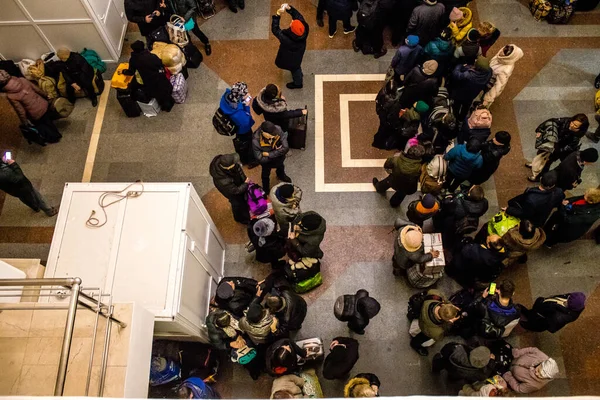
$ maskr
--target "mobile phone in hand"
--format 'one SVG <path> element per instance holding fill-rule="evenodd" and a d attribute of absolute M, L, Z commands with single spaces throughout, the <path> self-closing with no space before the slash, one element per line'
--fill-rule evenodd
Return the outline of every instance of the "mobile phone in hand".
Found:
<path fill-rule="evenodd" d="M 10 160 L 12 160 L 12 153 L 10 151 L 6 151 L 4 157 L 7 161 Z"/>
<path fill-rule="evenodd" d="M 491 295 L 494 295 L 495 293 L 496 287 L 496 283 L 494 282 L 493 281 L 490 285 L 488 293 Z"/>

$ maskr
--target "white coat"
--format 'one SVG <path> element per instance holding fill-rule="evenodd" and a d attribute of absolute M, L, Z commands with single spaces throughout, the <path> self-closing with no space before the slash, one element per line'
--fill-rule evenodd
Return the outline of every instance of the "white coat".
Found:
<path fill-rule="evenodd" d="M 490 66 L 493 72 L 493 76 L 496 79 L 493 87 L 484 95 L 483 104 L 488 108 L 502 92 L 504 89 L 508 81 L 513 72 L 515 63 L 523 57 L 523 50 L 513 44 L 509 45 L 513 47 L 513 52 L 507 56 L 504 55 L 504 47 L 494 56 L 490 62 Z"/>

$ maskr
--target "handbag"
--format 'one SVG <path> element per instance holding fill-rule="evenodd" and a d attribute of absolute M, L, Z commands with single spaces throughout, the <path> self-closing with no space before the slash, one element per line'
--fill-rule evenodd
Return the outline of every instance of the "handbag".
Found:
<path fill-rule="evenodd" d="M 158 42 L 170 43 L 169 36 L 169 35 L 165 26 L 163 25 L 154 30 L 149 36 L 150 41 L 151 43 Z"/>
<path fill-rule="evenodd" d="M 167 30 L 169 37 L 170 42 L 177 45 L 182 46 L 186 46 L 189 42 L 189 38 L 185 26 L 185 22 L 183 18 L 177 15 L 172 15 L 170 19 L 167 23 Z"/>

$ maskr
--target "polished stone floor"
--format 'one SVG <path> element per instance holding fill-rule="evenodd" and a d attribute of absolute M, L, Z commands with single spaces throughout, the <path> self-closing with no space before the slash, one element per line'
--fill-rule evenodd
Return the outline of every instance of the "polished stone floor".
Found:
<path fill-rule="evenodd" d="M 390 154 L 370 148 L 370 140 L 378 125 L 373 99 L 395 50 L 390 46 L 387 55 L 377 60 L 351 51 L 351 37 L 339 34 L 332 39 L 314 23 L 316 8 L 310 0 L 295 0 L 294 4 L 312 25 L 303 66 L 305 78 L 304 89 L 284 92 L 291 106 L 309 108 L 309 132 L 306 151 L 293 150 L 286 161 L 287 174 L 304 190 L 302 209 L 319 211 L 327 220 L 323 265 L 324 285 L 306 295 L 310 312 L 297 338 L 320 336 L 326 343 L 336 336 L 349 334 L 347 328 L 333 317 L 332 308 L 336 296 L 365 288 L 384 305 L 360 340 L 360 358 L 352 373 L 372 372 L 380 376 L 382 395 L 457 394 L 457 387 L 429 374 L 430 359 L 420 357 L 409 348 L 405 314 L 407 299 L 415 290 L 391 275 L 392 221 L 404 213 L 408 199 L 398 211 L 390 208 L 386 199 L 373 192 L 370 183 L 372 176 L 384 176 L 383 159 Z M 278 44 L 270 33 L 270 16 L 280 5 L 274 0 L 247 1 L 247 10 L 233 15 L 219 2 L 219 13 L 200 27 L 210 36 L 214 51 L 197 70 L 190 70 L 190 91 L 186 103 L 156 117 L 128 119 L 122 113 L 113 90 L 109 93 L 91 177 L 91 182 L 168 181 L 192 181 L 228 244 L 226 274 L 251 276 L 261 280 L 270 271 L 245 252 L 246 229 L 233 221 L 226 200 L 215 190 L 207 168 L 214 155 L 234 150 L 230 139 L 215 134 L 210 120 L 226 87 L 240 79 L 248 83 L 252 95 L 270 82 L 283 86 L 290 80 L 289 73 L 273 66 Z M 493 21 L 503 33 L 490 55 L 509 42 L 518 45 L 525 53 L 500 98 L 493 105 L 494 131 L 507 130 L 513 135 L 512 152 L 503 159 L 500 169 L 484 187 L 490 203 L 490 215 L 529 185 L 523 163 L 533 155 L 533 129 L 546 118 L 583 112 L 593 117 L 593 81 L 600 65 L 600 10 L 576 15 L 568 26 L 552 26 L 532 20 L 524 0 L 475 0 L 475 19 Z M 600 379 L 596 374 L 600 352 L 595 333 L 600 325 L 600 272 L 597 267 L 600 248 L 588 239 L 531 254 L 527 265 L 518 265 L 505 273 L 517 283 L 517 300 L 529 306 L 536 297 L 579 290 L 590 296 L 588 306 L 580 320 L 556 334 L 533 334 L 517 329 L 511 340 L 516 346 L 537 346 L 560 362 L 561 376 L 538 395 L 596 395 L 600 390 Z M 60 143 L 42 148 L 28 145 L 19 138 L 18 122 L 4 98 L 0 98 L 0 149 L 11 148 L 24 171 L 53 204 L 58 202 L 65 182 L 81 181 L 97 112 L 86 99 L 78 101 L 74 115 L 58 125 L 65 136 Z M 35 214 L 14 199 L 0 195 L 0 257 L 34 257 L 46 260 L 53 232 L 54 219 Z M 271 378 L 264 376 L 254 383 L 240 366 L 223 365 L 217 385 L 224 397 L 263 398 L 269 395 Z M 584 183 L 574 193 L 599 185 L 598 165 L 585 170 Z M 321 381 L 327 397 L 342 396 L 342 382 Z M 451 279 L 443 279 L 438 286 L 449 295 L 458 287 Z M 128 44 L 140 35 L 132 28 L 124 46 L 122 61 L 128 58 Z M 258 168 L 247 173 L 255 181 L 261 181 Z M 584 138 L 583 147 L 596 146 Z"/>

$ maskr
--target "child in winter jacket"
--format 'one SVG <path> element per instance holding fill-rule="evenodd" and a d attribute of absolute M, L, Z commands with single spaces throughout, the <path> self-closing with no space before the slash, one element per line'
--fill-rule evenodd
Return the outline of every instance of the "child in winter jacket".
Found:
<path fill-rule="evenodd" d="M 483 162 L 480 151 L 480 143 L 477 138 L 472 138 L 465 144 L 461 144 L 457 145 L 444 155 L 444 159 L 448 161 L 448 170 L 446 180 L 444 185 L 450 192 L 454 192 L 462 182 L 469 178 L 473 171 L 481 167 Z"/>
<path fill-rule="evenodd" d="M 423 198 L 414 201 L 409 204 L 408 209 L 406 214 L 408 219 L 412 222 L 422 227 L 424 222 L 429 219 L 436 215 L 440 210 L 440 204 L 436 197 L 431 194 L 426 194 Z"/>
<path fill-rule="evenodd" d="M 465 39 L 467 34 L 472 27 L 472 11 L 466 7 L 462 7 L 458 8 L 454 7 L 451 12 L 449 16 L 450 22 L 449 27 L 452 31 L 453 40 L 456 45 L 460 45 Z"/>

